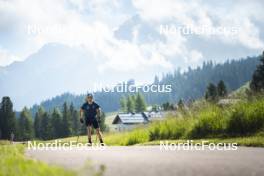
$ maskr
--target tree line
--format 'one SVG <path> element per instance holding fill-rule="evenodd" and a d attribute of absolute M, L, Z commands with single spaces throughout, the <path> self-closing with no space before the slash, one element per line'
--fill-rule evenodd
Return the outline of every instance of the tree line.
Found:
<path fill-rule="evenodd" d="M 161 77 L 154 76 L 152 84 L 166 85 L 168 84 L 172 85 L 172 92 L 167 93 L 145 92 L 140 92 L 145 98 L 147 104 L 159 104 L 164 103 L 168 101 L 173 104 L 177 103 L 180 99 L 187 100 L 191 100 L 204 97 L 204 93 L 206 90 L 209 83 L 217 84 L 219 80 L 223 80 L 226 86 L 229 91 L 235 90 L 243 85 L 247 82 L 251 80 L 252 75 L 256 67 L 259 63 L 260 56 L 256 57 L 248 57 L 243 59 L 235 60 L 229 60 L 223 63 L 216 64 L 211 61 L 204 62 L 202 65 L 195 68 L 189 68 L 183 73 L 181 69 L 177 69 L 173 72 L 165 74 Z M 123 97 L 127 97 L 131 94 L 126 93 L 114 92 L 95 92 L 94 95 L 96 100 L 101 106 L 105 112 L 110 112 L 117 111 L 122 108 L 121 106 L 120 99 Z M 66 93 L 42 102 L 41 106 L 45 107 L 46 110 L 51 110 L 54 106 L 61 107 L 66 100 L 68 103 L 73 102 L 74 106 L 78 107 L 82 104 L 85 94 L 78 95 L 74 95 L 69 93 Z M 127 83 L 129 85 L 134 84 L 135 80 L 128 80 Z M 37 105 L 32 108 L 32 112 L 37 112 Z"/>
<path fill-rule="evenodd" d="M 209 101 L 215 101 L 219 98 L 223 98 L 227 96 L 228 92 L 225 84 L 223 80 L 220 80 L 217 85 L 213 84 L 214 83 L 209 83 L 206 90 L 205 95 L 205 99 Z"/>
<path fill-rule="evenodd" d="M 13 109 L 13 103 L 9 97 L 3 97 L 0 105 L 0 139 L 10 139 L 12 133 L 15 135 L 15 140 L 19 140 L 23 141 L 27 140 L 36 139 L 46 140 L 66 137 L 73 136 L 86 133 L 85 126 L 80 124 L 79 118 L 79 114 L 78 110 L 74 107 L 72 103 L 69 105 L 65 102 L 62 108 L 55 108 L 51 111 L 47 111 L 41 106 L 39 106 L 36 112 L 33 116 L 28 108 L 24 107 L 17 117 Z M 103 112 L 102 114 L 100 126 L 102 130 L 106 130 L 105 119 L 105 115 Z"/>
<path fill-rule="evenodd" d="M 135 112 L 138 113 L 146 111 L 147 105 L 143 95 L 139 93 L 138 93 L 134 95 L 122 96 L 120 99 L 120 104 L 121 110 L 122 112 L 131 113 Z"/>
<path fill-rule="evenodd" d="M 253 90 L 255 92 L 262 92 L 263 94 L 264 88 L 264 50 L 262 54 L 260 57 L 260 63 L 257 67 L 253 74 L 252 79 L 250 82 L 250 86 L 251 90 Z"/>
<path fill-rule="evenodd" d="M 247 94 L 252 95 L 260 95 L 264 93 L 264 50 L 262 54 L 258 58 L 258 64 L 252 74 L 249 86 L 250 89 L 247 90 Z M 221 80 L 216 84 L 215 84 L 211 82 L 207 85 L 206 90 L 204 96 L 205 100 L 213 102 L 215 102 L 221 98 L 223 98 L 227 97 L 228 93 L 228 89 L 225 82 Z M 161 106 L 163 110 L 175 110 L 178 108 L 184 107 L 185 103 L 184 105 L 183 99 L 180 99 L 177 104 L 171 103 L 168 101 L 162 104 Z"/>
<path fill-rule="evenodd" d="M 260 94 L 264 93 L 264 50 L 262 54 L 262 55 L 259 56 L 259 63 L 256 67 L 255 71 L 253 72 L 252 77 L 250 81 L 249 88 L 251 89 L 247 90 L 254 94 L 255 93 Z M 214 83 L 209 83 L 207 87 L 205 95 L 205 99 L 210 101 L 214 101 L 220 98 L 226 97 L 228 93 L 227 88 L 224 81 L 222 80 L 220 80 L 217 85 L 212 84 Z"/>
<path fill-rule="evenodd" d="M 162 95 L 160 94 L 143 94 L 139 93 L 135 95 L 112 93 L 106 93 L 98 92 L 94 94 L 99 103 L 104 107 L 106 104 L 101 103 L 102 99 L 104 103 L 115 105 L 117 99 L 123 112 L 141 112 L 146 110 L 146 102 L 152 102 L 160 104 L 162 102 L 169 102 L 163 104 L 165 108 L 169 109 L 173 107 L 171 102 L 177 101 L 177 97 L 183 97 L 178 100 L 178 106 L 183 106 L 182 98 L 187 97 L 183 95 L 188 94 L 187 98 L 191 97 L 193 99 L 199 94 L 205 95 L 205 98 L 212 101 L 218 97 L 225 97 L 227 94 L 227 89 L 232 90 L 239 87 L 250 80 L 250 87 L 253 92 L 264 92 L 264 53 L 258 57 L 249 58 L 245 60 L 233 61 L 215 65 L 209 62 L 209 63 L 204 64 L 202 68 L 190 69 L 184 73 L 176 72 L 173 74 L 168 74 L 159 81 L 156 77 L 155 82 L 159 84 L 172 84 L 174 92 Z M 50 106 L 46 111 L 42 106 L 34 106 L 33 110 L 25 107 L 17 116 L 15 112 L 14 113 L 12 101 L 8 96 L 2 98 L 0 105 L 0 139 L 9 139 L 12 133 L 15 134 L 17 140 L 26 140 L 34 138 L 43 139 L 50 139 L 69 136 L 77 134 L 80 127 L 78 110 L 74 109 L 74 103 L 64 102 L 61 107 L 58 105 L 57 98 L 43 103 L 49 105 L 52 101 L 54 106 Z M 76 96 L 76 102 L 80 103 L 76 108 L 80 106 L 82 96 Z M 104 118 L 104 114 L 102 118 L 101 128 L 105 130 Z M 64 97 L 59 97 L 60 101 L 65 100 Z M 68 98 L 72 96 L 67 93 Z M 223 80 L 221 81 L 217 83 L 217 80 Z M 219 77 L 224 79 L 218 79 Z M 202 93 L 197 93 L 202 91 Z"/>

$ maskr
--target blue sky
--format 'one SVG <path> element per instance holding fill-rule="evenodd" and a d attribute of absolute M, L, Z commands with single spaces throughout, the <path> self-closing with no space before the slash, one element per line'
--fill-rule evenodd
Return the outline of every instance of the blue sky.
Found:
<path fill-rule="evenodd" d="M 196 66 L 200 64 L 205 60 L 211 59 L 219 62 L 229 58 L 238 58 L 250 55 L 256 55 L 260 54 L 264 47 L 264 34 L 262 33 L 264 25 L 264 2 L 261 0 L 254 0 L 250 1 L 242 0 L 225 0 L 221 1 L 197 0 L 193 1 L 189 0 L 115 0 L 111 1 L 105 0 L 47 0 L 43 1 L 39 0 L 0 0 L 0 66 L 5 66 L 15 61 L 20 61 L 25 59 L 32 54 L 36 52 L 43 46 L 48 43 L 59 43 L 70 46 L 84 48 L 93 57 L 103 61 L 97 67 L 98 71 L 104 72 L 108 71 L 129 72 L 142 69 L 146 70 L 156 68 L 167 70 L 171 70 L 179 67 Z M 189 27 L 197 28 L 205 26 L 211 29 L 215 29 L 219 27 L 227 28 L 234 27 L 239 30 L 236 34 L 232 35 L 221 33 L 217 35 L 211 35 L 205 32 L 198 35 L 169 34 L 167 35 L 161 34 L 159 30 L 161 25 Z"/>

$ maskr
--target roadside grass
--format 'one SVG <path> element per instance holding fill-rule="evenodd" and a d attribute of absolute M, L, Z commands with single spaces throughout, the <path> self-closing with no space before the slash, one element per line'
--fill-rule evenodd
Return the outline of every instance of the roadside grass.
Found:
<path fill-rule="evenodd" d="M 113 133 L 105 135 L 105 143 L 108 145 L 123 145 L 127 146 L 128 145 L 132 145 L 149 141 L 148 129 L 144 128 L 139 128 L 132 130 L 132 131 L 120 133 Z"/>
<path fill-rule="evenodd" d="M 141 143 L 147 143 L 152 141 L 167 140 L 183 140 L 192 139 L 196 140 L 205 139 L 218 142 L 224 141 L 229 142 L 238 143 L 238 145 L 253 146 L 263 146 L 264 140 L 264 98 L 262 97 L 249 101 L 238 102 L 236 104 L 223 107 L 210 103 L 204 101 L 200 101 L 188 110 L 184 109 L 176 114 L 168 116 L 166 120 L 150 123 L 147 128 L 142 129 L 140 128 L 132 130 L 133 131 L 117 134 L 108 134 L 105 141 L 111 145 L 131 145 Z"/>
<path fill-rule="evenodd" d="M 244 102 L 237 104 L 234 108 L 233 106 L 232 111 L 227 124 L 227 132 L 231 135 L 236 135 L 234 136 L 242 135 L 253 134 L 259 131 L 264 129 L 264 99 L 259 99 L 261 100 L 255 100 L 252 102 Z"/>
<path fill-rule="evenodd" d="M 148 141 L 149 141 L 148 129 L 142 128 L 138 128 L 131 131 L 119 133 L 115 132 L 116 133 L 107 133 L 103 136 L 104 138 L 104 142 L 108 145 L 118 146 L 119 145 L 125 146 L 126 145 L 133 145 L 138 143 L 142 143 Z M 38 140 L 34 140 L 37 144 L 40 143 L 50 143 L 55 141 L 56 140 L 62 144 L 64 143 L 68 143 L 72 142 L 77 141 L 77 136 L 72 136 L 74 137 L 61 138 L 45 141 Z M 78 143 L 87 143 L 87 136 L 85 135 L 81 136 L 79 136 Z M 99 139 L 98 138 L 96 142 L 96 134 L 92 135 L 92 142 L 95 143 L 99 143 Z"/>
<path fill-rule="evenodd" d="M 78 174 L 73 171 L 67 170 L 63 168 L 55 166 L 51 166 L 42 162 L 29 159 L 27 159 L 24 155 L 24 146 L 19 144 L 13 145 L 8 145 L 8 144 L 4 142 L 4 145 L 1 141 L 0 150 L 0 175 L 5 176 L 17 176 L 15 175 L 24 176 L 31 176 L 35 175 L 42 176 L 56 176 L 60 175 L 69 176 L 74 176 Z"/>
<path fill-rule="evenodd" d="M 213 138 L 197 139 L 193 139 L 192 142 L 194 144 L 200 144 L 203 142 L 205 142 L 205 144 L 213 143 L 216 144 L 223 143 L 228 144 L 235 143 L 239 146 L 258 147 L 264 147 L 264 137 L 262 136 L 248 136 L 250 137 L 245 137 L 227 138 Z M 136 144 L 139 145 L 144 145 L 142 146 L 149 145 L 160 145 L 161 142 L 168 142 L 168 144 L 174 143 L 172 144 L 186 143 L 187 140 L 183 139 L 179 139 L 177 140 L 159 140 L 149 141 L 144 143 Z"/>
<path fill-rule="evenodd" d="M 205 139 L 216 141 L 231 141 L 240 145 L 253 146 L 263 146 L 264 122 L 264 97 L 259 97 L 252 100 L 244 100 L 244 101 L 222 107 L 212 103 L 207 102 L 203 100 L 195 102 L 190 109 L 183 109 L 174 113 L 169 114 L 165 120 L 161 121 L 155 121 L 150 123 L 146 126 L 136 128 L 131 131 L 123 132 L 116 132 L 106 133 L 104 136 L 105 143 L 108 145 L 133 145 L 142 143 L 144 144 L 152 141 L 167 140 L 174 140 L 172 141 L 192 139 L 194 140 Z M 57 139 L 63 142 L 77 141 L 77 136 L 61 139 Z M 87 142 L 87 136 L 80 136 L 79 142 L 83 143 Z M 92 139 L 96 139 L 94 135 Z"/>
<path fill-rule="evenodd" d="M 6 145 L 10 144 L 10 141 L 6 140 L 0 140 L 0 147 L 2 145 Z"/>
<path fill-rule="evenodd" d="M 189 110 L 188 111 L 184 110 L 177 115 L 168 117 L 168 119 L 163 121 L 151 123 L 148 129 L 150 137 L 150 142 L 151 140 L 174 139 L 189 139 L 212 138 L 225 138 L 253 136 L 257 133 L 264 131 L 264 98 L 260 98 L 252 101 L 242 102 L 226 107 L 221 107 L 214 104 L 207 103 L 207 105 L 203 102 L 202 108 L 198 109 L 194 107 Z"/>
<path fill-rule="evenodd" d="M 115 131 L 115 127 L 112 123 L 115 117 L 115 114 L 113 113 L 106 113 L 105 124 L 106 124 L 108 128 L 108 131 L 112 132 L 110 131 Z"/>
<path fill-rule="evenodd" d="M 165 139 L 167 138 L 162 139 L 150 140 L 148 139 L 148 135 L 143 135 L 145 136 L 141 137 L 136 134 L 140 131 L 138 131 L 131 136 L 130 132 L 118 133 L 106 134 L 105 137 L 104 135 L 106 144 L 110 146 L 119 146 L 140 145 L 159 145 L 161 141 L 166 142 L 164 141 L 168 141 L 168 143 L 182 143 L 187 141 L 188 140 L 192 140 L 187 138 L 183 139 Z M 208 143 L 237 143 L 238 146 L 243 146 L 260 147 L 264 147 L 264 134 L 260 133 L 261 134 L 256 134 L 252 136 L 238 137 L 228 137 L 210 138 L 192 139 L 194 144 L 196 143 L 200 143 L 203 141 L 208 141 Z M 59 139 L 63 142 L 61 143 L 66 143 L 72 141 L 76 141 L 76 137 L 73 137 L 69 138 Z M 80 136 L 79 141 L 79 142 L 84 143 L 88 142 L 87 141 L 87 136 Z M 142 133 L 139 135 L 145 134 L 147 133 Z M 95 139 L 95 136 L 93 136 L 93 139 Z"/>

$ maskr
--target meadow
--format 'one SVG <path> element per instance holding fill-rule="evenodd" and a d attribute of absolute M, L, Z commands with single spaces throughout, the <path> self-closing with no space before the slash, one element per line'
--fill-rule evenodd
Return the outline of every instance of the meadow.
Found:
<path fill-rule="evenodd" d="M 222 141 L 235 142 L 239 145 L 252 146 L 264 146 L 264 98 L 259 97 L 249 100 L 244 100 L 231 105 L 222 106 L 202 100 L 196 102 L 188 109 L 184 109 L 177 111 L 177 113 L 172 115 L 168 115 L 165 120 L 152 122 L 147 126 L 134 128 L 134 130 L 120 133 L 107 133 L 104 135 L 106 145 L 129 145 L 140 144 L 144 145 L 149 144 L 158 144 L 160 140 L 179 141 L 190 139 L 198 142 L 202 139 L 207 139 L 213 142 L 220 142 Z M 76 136 L 68 138 L 60 139 L 64 142 L 72 140 L 76 140 Z M 87 142 L 87 136 L 81 136 L 78 142 Z"/>
<path fill-rule="evenodd" d="M 12 176 L 16 175 L 23 176 L 31 176 L 35 175 L 42 176 L 59 176 L 57 175 L 74 176 L 78 174 L 75 171 L 67 170 L 61 167 L 55 166 L 51 166 L 42 162 L 30 159 L 25 157 L 24 154 L 24 146 L 20 144 L 10 145 L 9 142 L 5 141 L 1 141 L 0 144 L 0 176 Z"/>
<path fill-rule="evenodd" d="M 184 108 L 173 114 L 168 115 L 164 121 L 155 121 L 150 123 L 146 126 L 140 126 L 130 131 L 119 133 L 107 133 L 104 135 L 105 143 L 112 146 L 117 145 L 127 146 L 132 145 L 159 145 L 161 140 L 171 143 L 181 143 L 187 140 L 192 140 L 194 144 L 203 141 L 208 141 L 208 143 L 236 143 L 241 146 L 245 146 L 264 147 L 264 97 L 258 97 L 248 100 L 243 100 L 232 105 L 220 106 L 214 103 L 210 103 L 203 100 L 197 101 L 189 108 Z M 52 166 L 39 161 L 33 160 L 24 156 L 25 145 L 18 144 L 12 145 L 7 141 L 0 141 L 0 176 L 8 176 L 19 175 L 24 176 L 37 175 L 42 176 L 51 175 L 49 176 L 61 175 L 72 176 L 81 174 L 77 171 L 67 170 L 64 168 L 56 166 Z M 74 136 L 66 138 L 58 139 L 63 142 L 76 141 L 78 137 Z M 79 136 L 79 142 L 83 143 L 87 143 L 87 136 Z M 37 141 L 40 142 L 51 142 L 49 141 Z M 92 139 L 96 139 L 94 135 Z"/>

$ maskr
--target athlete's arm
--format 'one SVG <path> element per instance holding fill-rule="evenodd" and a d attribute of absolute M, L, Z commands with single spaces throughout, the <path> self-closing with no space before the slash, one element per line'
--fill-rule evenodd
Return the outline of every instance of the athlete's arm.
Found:
<path fill-rule="evenodd" d="M 81 107 L 80 112 L 80 123 L 84 123 L 83 116 L 83 109 Z"/>
<path fill-rule="evenodd" d="M 96 109 L 96 114 L 97 112 L 96 116 L 97 114 L 97 119 L 100 120 L 101 116 L 101 108 L 100 107 Z"/>
<path fill-rule="evenodd" d="M 83 119 L 83 110 L 84 109 L 80 108 L 80 119 Z"/>

